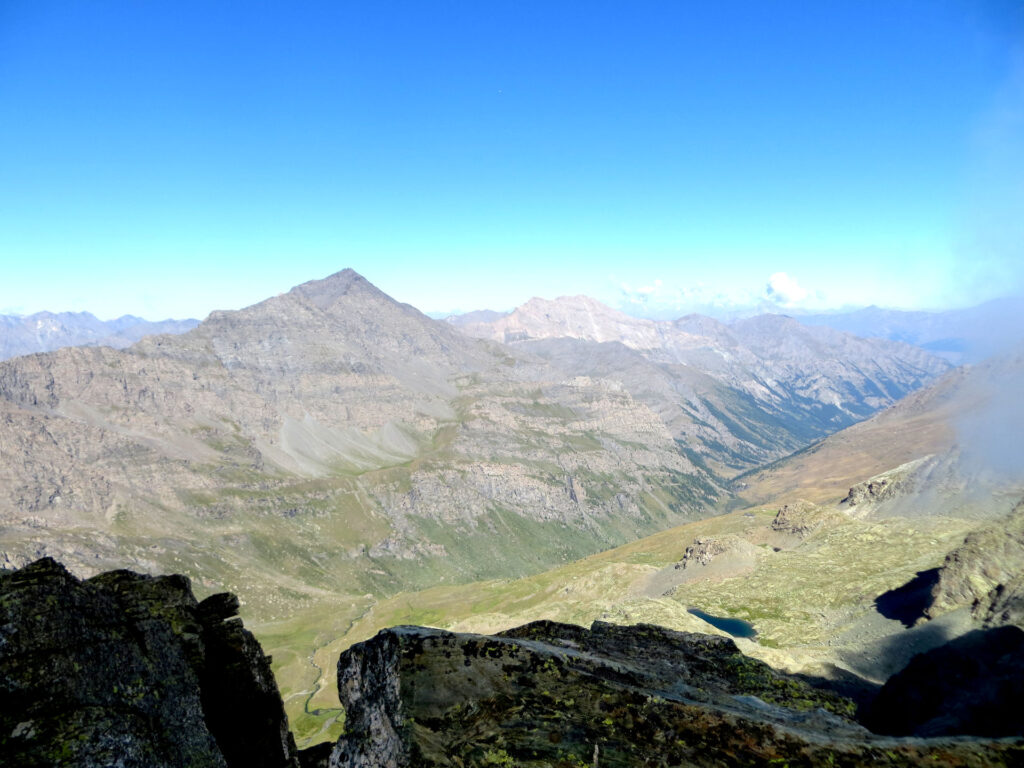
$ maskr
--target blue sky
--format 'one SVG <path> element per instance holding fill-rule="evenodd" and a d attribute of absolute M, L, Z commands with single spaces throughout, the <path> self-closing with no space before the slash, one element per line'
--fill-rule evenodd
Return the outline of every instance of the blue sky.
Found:
<path fill-rule="evenodd" d="M 0 0 L 0 313 L 87 309 L 98 315 L 204 316 L 213 309 L 241 307 L 350 265 L 394 297 L 430 312 L 512 307 L 535 295 L 587 294 L 635 312 L 723 311 L 755 305 L 787 311 L 870 304 L 912 308 L 957 307 L 1021 289 L 1024 251 L 1024 13 L 1013 1 L 755 2 L 574 3 L 67 2 Z"/>

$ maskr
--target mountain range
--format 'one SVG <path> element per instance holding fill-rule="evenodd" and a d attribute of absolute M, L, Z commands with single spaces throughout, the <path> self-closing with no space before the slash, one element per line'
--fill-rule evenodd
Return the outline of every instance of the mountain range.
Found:
<path fill-rule="evenodd" d="M 318 663 L 394 624 L 425 623 L 456 632 L 493 633 L 540 619 L 587 626 L 594 621 L 655 624 L 679 631 L 729 634 L 699 616 L 740 618 L 757 630 L 756 638 L 733 638 L 742 651 L 779 669 L 830 679 L 856 696 L 866 696 L 917 654 L 970 631 L 1024 621 L 1024 548 L 1021 531 L 1024 470 L 1000 474 L 983 469 L 975 459 L 977 436 L 960 428 L 1004 411 L 999 392 L 1017 392 L 1024 379 L 1024 355 L 1008 355 L 969 369 L 959 368 L 880 413 L 770 465 L 734 479 L 733 511 L 696 521 L 524 578 L 435 587 L 379 600 L 365 615 L 315 652 Z M 334 700 L 334 681 L 328 672 L 311 702 L 325 706 Z M 280 671 L 279 679 L 310 680 L 298 660 Z"/>
<path fill-rule="evenodd" d="M 899 586 L 919 568 L 933 567 L 992 511 L 948 520 L 874 523 L 875 510 L 863 521 L 838 504 L 852 486 L 915 461 L 946 461 L 928 477 L 972 477 L 957 461 L 951 419 L 962 412 L 964 372 L 912 345 L 805 326 L 777 315 L 727 325 L 695 315 L 669 323 L 637 320 L 585 298 L 530 302 L 511 315 L 442 323 L 390 298 L 349 269 L 241 310 L 215 313 L 189 332 L 149 336 L 126 349 L 77 346 L 0 363 L 0 553 L 0 564 L 11 568 L 49 554 L 85 577 L 109 568 L 188 573 L 200 592 L 226 589 L 238 594 L 251 627 L 270 650 L 297 738 L 307 744 L 337 731 L 338 715 L 328 656 L 394 620 L 493 631 L 522 618 L 649 620 L 687 630 L 702 626 L 683 602 L 700 594 L 709 610 L 755 619 L 741 601 L 778 614 L 778 625 L 757 626 L 767 642 L 790 647 L 800 631 L 826 639 L 880 593 Z M 799 592 L 824 561 L 806 552 L 850 553 L 843 579 L 865 577 L 859 559 L 873 548 L 886 553 L 850 602 L 842 598 L 820 627 L 758 588 L 748 577 L 735 583 L 739 597 L 710 602 L 704 579 L 677 580 L 675 567 L 695 538 L 731 535 L 724 545 L 701 545 L 726 575 L 769 567 L 768 583 L 785 583 L 785 573 L 804 574 L 780 593 L 815 605 L 814 590 Z M 819 503 L 806 514 L 843 522 L 797 542 L 772 528 L 775 501 L 809 496 Z M 796 666 L 801 654 L 758 643 L 759 652 Z M 913 559 L 886 543 L 892 538 L 928 543 Z M 810 653 L 814 664 L 850 664 L 834 655 Z M 781 535 L 779 558 L 766 552 Z"/>
<path fill-rule="evenodd" d="M 863 419 L 949 369 L 949 363 L 904 343 L 862 338 L 824 327 L 807 327 L 786 316 L 764 315 L 726 325 L 706 316 L 690 315 L 671 322 L 646 320 L 628 316 L 585 296 L 549 300 L 533 299 L 506 316 L 457 319 L 451 323 L 468 335 L 504 342 L 542 357 L 569 372 L 619 381 L 637 399 L 656 411 L 681 445 L 720 474 L 730 475 L 783 456 L 816 439 Z"/>
<path fill-rule="evenodd" d="M 864 337 L 882 338 L 909 343 L 918 346 L 955 364 L 977 363 L 1021 337 L 1020 298 L 1007 297 L 988 301 L 976 306 L 931 312 L 886 309 L 873 306 L 853 311 L 798 315 L 799 322 L 807 325 L 826 326 Z"/>
<path fill-rule="evenodd" d="M 11 315 L 0 315 L 0 360 L 23 355 L 52 351 L 67 346 L 108 346 L 116 348 L 124 348 L 149 335 L 172 333 L 182 333 L 195 327 L 200 322 L 196 319 L 151 321 L 131 315 L 125 315 L 109 321 L 101 321 L 89 312 L 39 312 L 27 316 Z"/>
<path fill-rule="evenodd" d="M 386 296 L 350 270 L 236 312 L 215 312 L 192 332 L 148 338 L 128 349 L 70 348 L 0 363 L 2 482 L 3 549 L 11 561 L 31 559 L 41 550 L 86 571 L 124 563 L 143 570 L 185 570 L 236 590 L 247 600 L 294 609 L 324 593 L 334 594 L 343 575 L 349 595 L 379 594 L 447 579 L 463 580 L 516 575 L 614 545 L 681 521 L 707 515 L 720 491 L 709 474 L 686 458 L 657 416 L 616 383 L 566 376 L 535 356 L 516 356 L 500 345 L 469 338 Z M 253 583 L 252 571 L 268 574 Z"/>

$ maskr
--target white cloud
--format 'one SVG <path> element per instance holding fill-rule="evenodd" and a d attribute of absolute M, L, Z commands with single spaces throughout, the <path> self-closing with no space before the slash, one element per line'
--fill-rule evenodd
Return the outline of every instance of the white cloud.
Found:
<path fill-rule="evenodd" d="M 610 301 L 625 313 L 657 319 L 672 319 L 690 313 L 703 314 L 728 321 L 741 317 L 764 313 L 820 311 L 831 306 L 827 295 L 823 291 L 805 289 L 797 280 L 784 272 L 776 272 L 769 277 L 767 282 L 759 291 L 756 277 L 749 287 L 733 285 L 725 289 L 699 281 L 681 285 L 666 284 L 662 279 L 647 281 L 639 285 L 622 282 L 618 284 L 618 299 Z"/>
<path fill-rule="evenodd" d="M 792 307 L 801 303 L 809 296 L 809 292 L 798 284 L 796 279 L 783 272 L 775 272 L 769 278 L 765 290 L 765 298 L 784 307 Z"/>

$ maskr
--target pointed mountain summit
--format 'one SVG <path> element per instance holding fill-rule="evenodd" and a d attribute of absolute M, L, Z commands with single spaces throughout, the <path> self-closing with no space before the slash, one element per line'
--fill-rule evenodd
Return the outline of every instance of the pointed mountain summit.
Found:
<path fill-rule="evenodd" d="M 436 389 L 444 378 L 456 370 L 472 370 L 492 364 L 492 357 L 481 344 L 470 342 L 447 325 L 432 320 L 407 304 L 400 304 L 350 268 L 325 278 L 301 284 L 290 291 L 237 311 L 216 311 L 191 333 L 181 337 L 161 337 L 143 349 L 161 354 L 194 353 L 204 356 L 212 354 L 231 370 L 248 369 L 271 383 L 302 370 L 320 373 L 365 373 L 392 374 L 412 389 Z"/>
<path fill-rule="evenodd" d="M 664 337 L 659 323 L 627 315 L 587 296 L 561 296 L 553 300 L 534 297 L 510 313 L 485 322 L 459 323 L 458 328 L 468 335 L 500 341 L 520 341 L 530 339 L 561 338 L 573 338 L 596 342 L 619 342 L 635 349 L 654 349 L 664 345 Z"/>
<path fill-rule="evenodd" d="M 302 298 L 321 309 L 326 310 L 340 298 L 350 293 L 361 293 L 374 295 L 376 298 L 397 304 L 393 299 L 382 292 L 354 270 L 349 267 L 322 279 L 309 281 L 293 288 L 288 293 Z"/>

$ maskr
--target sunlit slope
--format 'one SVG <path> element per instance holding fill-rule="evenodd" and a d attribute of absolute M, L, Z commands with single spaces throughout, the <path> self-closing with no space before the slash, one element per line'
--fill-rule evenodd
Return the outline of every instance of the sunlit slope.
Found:
<path fill-rule="evenodd" d="M 927 388 L 914 393 L 870 418 L 836 433 L 789 457 L 739 477 L 732 486 L 744 503 L 786 502 L 800 498 L 816 502 L 838 501 L 844 497 L 851 486 L 873 476 L 926 456 L 944 454 L 957 444 L 957 424 L 985 411 L 990 400 L 986 380 L 994 375 L 990 363 L 973 368 L 955 369 Z"/>
<path fill-rule="evenodd" d="M 323 616 L 312 614 L 286 624 L 257 626 L 256 631 L 275 654 L 275 671 L 288 699 L 289 714 L 304 735 L 316 721 L 303 715 L 303 707 L 327 712 L 337 706 L 333 662 L 341 650 L 391 625 L 420 624 L 464 631 L 493 632 L 542 618 L 585 625 L 597 619 L 625 623 L 649 622 L 680 630 L 719 633 L 716 629 L 686 611 L 694 606 L 713 614 L 749 620 L 759 633 L 757 641 L 739 641 L 744 650 L 781 667 L 820 674 L 837 665 L 867 676 L 884 672 L 857 660 L 868 649 L 903 630 L 901 624 L 877 616 L 874 598 L 909 581 L 920 570 L 936 567 L 977 523 L 968 520 L 949 518 L 912 521 L 898 518 L 870 521 L 828 516 L 827 525 L 802 539 L 773 529 L 774 509 L 760 508 L 690 523 L 531 577 L 455 586 L 439 586 L 347 608 L 339 636 L 316 632 L 317 649 L 308 657 L 278 654 L 275 644 L 294 649 L 293 637 L 309 638 Z M 745 572 L 717 579 L 699 565 L 676 568 L 696 540 L 750 541 L 755 551 L 753 566 Z"/>
<path fill-rule="evenodd" d="M 668 323 L 630 317 L 583 295 L 549 300 L 533 299 L 507 315 L 455 319 L 453 325 L 471 336 L 509 342 L 514 349 L 538 354 L 563 371 L 618 381 L 637 399 L 655 410 L 692 457 L 726 478 L 782 457 L 803 446 L 875 413 L 948 370 L 950 364 L 915 347 L 882 339 L 865 339 L 828 328 L 810 328 L 782 315 L 763 315 L 727 325 L 705 316 L 690 315 Z"/>

